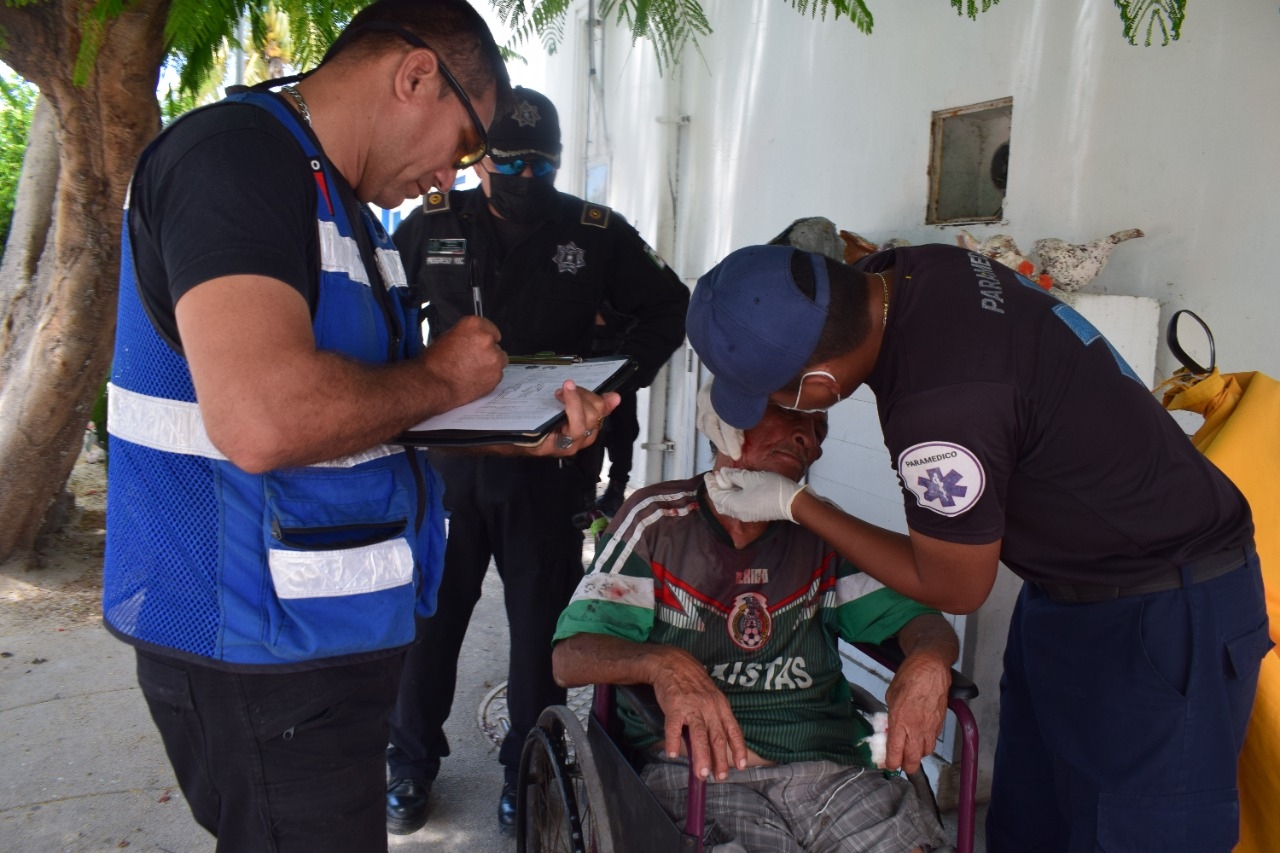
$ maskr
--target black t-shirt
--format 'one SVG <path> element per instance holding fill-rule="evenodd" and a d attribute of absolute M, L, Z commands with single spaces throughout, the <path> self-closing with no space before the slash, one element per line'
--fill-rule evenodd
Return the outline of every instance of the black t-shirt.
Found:
<path fill-rule="evenodd" d="M 195 111 L 168 128 L 132 180 L 129 223 L 139 295 L 156 329 L 171 346 L 181 352 L 173 309 L 180 297 L 197 285 L 222 276 L 248 274 L 266 276 L 283 282 L 301 292 L 314 314 L 320 270 L 320 258 L 316 220 L 317 186 L 302 150 L 292 133 L 267 111 L 251 104 L 225 103 Z M 363 214 L 350 186 L 330 167 L 339 199 L 343 200 L 368 268 L 373 255 L 370 241 L 358 218 Z"/>
<path fill-rule="evenodd" d="M 1169 567 L 1247 543 L 1253 533 L 1250 512 L 1243 495 L 1191 443 L 1108 341 L 1078 313 L 1000 264 L 953 246 L 920 246 L 870 256 L 859 267 L 871 271 L 895 268 L 895 284 L 884 344 L 867 384 L 876 394 L 883 431 L 905 495 L 909 528 L 944 541 L 977 544 L 1003 539 L 1001 559 L 1024 579 L 1064 583 L 1104 583 L 1125 586 L 1168 575 Z"/>

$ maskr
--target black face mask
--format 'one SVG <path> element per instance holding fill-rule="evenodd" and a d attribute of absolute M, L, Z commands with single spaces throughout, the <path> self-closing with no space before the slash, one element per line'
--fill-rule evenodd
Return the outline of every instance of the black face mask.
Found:
<path fill-rule="evenodd" d="M 489 203 L 500 216 L 512 222 L 526 224 L 539 222 L 551 218 L 556 208 L 558 194 L 551 182 L 542 178 L 507 175 L 491 172 L 489 176 Z"/>

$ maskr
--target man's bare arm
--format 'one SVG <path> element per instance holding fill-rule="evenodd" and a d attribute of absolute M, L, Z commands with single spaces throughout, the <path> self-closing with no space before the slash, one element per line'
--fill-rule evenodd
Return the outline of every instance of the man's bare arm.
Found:
<path fill-rule="evenodd" d="M 178 301 L 175 311 L 181 341 L 190 366 L 205 427 L 213 443 L 237 466 L 251 472 L 324 461 L 368 449 L 426 418 L 478 398 L 496 386 L 507 358 L 497 344 L 500 334 L 488 320 L 467 317 L 415 360 L 375 366 L 316 348 L 307 302 L 295 289 L 275 279 L 246 275 L 218 278 L 194 287 Z"/>
<path fill-rule="evenodd" d="M 700 662 L 684 650 L 673 646 L 634 642 L 604 635 L 580 633 L 558 643 L 553 652 L 553 673 L 558 684 L 568 687 L 599 683 L 652 685 L 665 717 L 664 749 L 671 756 L 679 755 L 682 729 L 689 728 L 691 749 L 690 761 L 703 778 L 725 779 L 731 767 L 746 767 L 748 754 L 745 740 L 724 694 L 715 685 Z"/>
<path fill-rule="evenodd" d="M 925 614 L 913 618 L 898 632 L 898 640 L 906 656 L 894 676 L 886 693 L 886 703 L 889 709 L 889 723 L 885 765 L 890 768 L 901 768 L 909 773 L 918 769 L 922 758 L 931 753 L 944 721 L 951 679 L 950 668 L 959 655 L 958 639 L 950 624 L 938 614 Z"/>
<path fill-rule="evenodd" d="M 960 614 L 974 612 L 985 600 L 995 580 L 1001 545 L 1000 541 L 978 545 L 969 545 L 947 542 L 912 531 L 909 537 L 870 524 L 807 492 L 795 495 L 791 508 L 795 521 L 828 542 L 843 556 L 868 574 L 901 594 L 939 610 Z"/>

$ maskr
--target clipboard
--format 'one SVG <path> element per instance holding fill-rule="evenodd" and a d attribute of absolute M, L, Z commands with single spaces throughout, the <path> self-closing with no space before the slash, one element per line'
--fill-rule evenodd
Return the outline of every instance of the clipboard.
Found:
<path fill-rule="evenodd" d="M 582 359 L 561 356 L 533 357 L 512 357 L 497 388 L 482 398 L 426 420 L 396 437 L 392 443 L 418 447 L 468 447 L 499 444 L 531 446 L 539 443 L 565 420 L 563 406 L 553 396 L 567 379 L 598 394 L 614 390 L 623 385 L 638 369 L 638 363 L 625 357 Z"/>

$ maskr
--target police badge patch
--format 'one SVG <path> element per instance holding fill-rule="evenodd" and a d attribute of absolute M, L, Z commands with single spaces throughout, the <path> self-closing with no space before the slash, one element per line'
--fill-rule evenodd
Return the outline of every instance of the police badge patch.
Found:
<path fill-rule="evenodd" d="M 734 599 L 734 604 L 726 620 L 727 631 L 734 644 L 747 651 L 754 651 L 766 645 L 771 634 L 772 618 L 767 609 L 767 599 L 759 593 L 752 592 L 739 595 Z"/>
<path fill-rule="evenodd" d="M 552 260 L 557 266 L 559 272 L 574 274 L 585 266 L 585 251 L 572 242 L 557 246 L 557 251 Z"/>
<path fill-rule="evenodd" d="M 518 100 L 512 113 L 512 117 L 520 127 L 534 127 L 540 121 L 541 117 L 537 106 L 526 100 Z"/>

